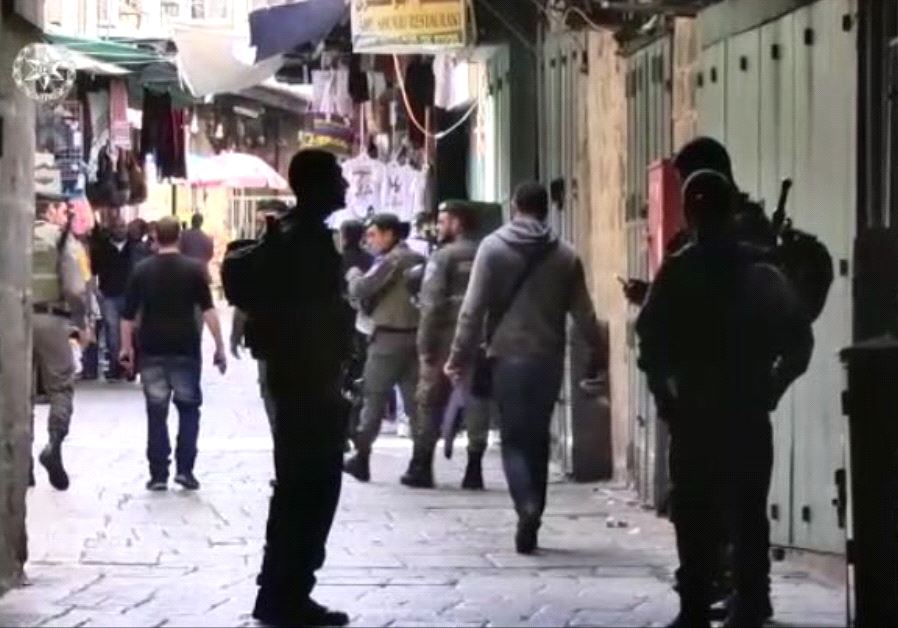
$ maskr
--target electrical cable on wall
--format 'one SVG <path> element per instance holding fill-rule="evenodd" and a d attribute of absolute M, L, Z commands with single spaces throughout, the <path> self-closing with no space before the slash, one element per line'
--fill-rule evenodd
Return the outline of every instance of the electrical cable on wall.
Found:
<path fill-rule="evenodd" d="M 476 99 L 463 116 L 454 124 L 445 130 L 434 134 L 424 127 L 416 117 L 410 102 L 398 56 L 394 54 L 393 56 L 397 79 L 405 108 L 409 118 L 416 128 L 427 137 L 439 141 L 447 136 L 463 125 L 470 117 L 478 105 Z"/>

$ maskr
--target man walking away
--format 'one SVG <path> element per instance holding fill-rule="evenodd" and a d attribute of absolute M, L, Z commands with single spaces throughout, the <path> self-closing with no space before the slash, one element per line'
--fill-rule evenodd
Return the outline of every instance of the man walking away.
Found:
<path fill-rule="evenodd" d="M 239 302 L 234 302 L 247 314 L 247 344 L 256 358 L 266 361 L 268 386 L 275 405 L 274 452 L 276 478 L 269 511 L 265 547 L 253 617 L 268 625 L 332 626 L 348 624 L 348 615 L 319 606 L 310 596 L 316 583 L 315 572 L 324 564 L 326 544 L 339 501 L 342 481 L 342 461 L 349 407 L 340 392 L 341 375 L 351 352 L 353 313 L 345 299 L 340 256 L 324 219 L 344 205 L 347 185 L 334 155 L 320 150 L 302 150 L 293 157 L 289 169 L 289 180 L 298 205 L 277 223 L 256 248 L 249 251 L 243 261 L 226 259 L 225 268 L 244 268 L 225 273 L 226 288 Z M 228 279 L 237 275 L 246 279 Z"/>
<path fill-rule="evenodd" d="M 78 244 L 70 233 L 70 225 L 63 210 L 47 199 L 38 198 L 34 231 L 32 283 L 33 301 L 33 336 L 34 358 L 50 403 L 48 423 L 49 442 L 38 457 L 47 471 L 51 485 L 62 492 L 69 487 L 69 478 L 62 461 L 62 444 L 69 431 L 73 410 L 75 366 L 69 338 L 72 326 L 78 331 L 82 346 L 86 345 L 90 335 L 87 329 L 86 284 L 78 262 Z"/>
<path fill-rule="evenodd" d="M 360 481 L 370 481 L 370 455 L 373 444 L 379 434 L 385 409 L 395 386 L 399 385 L 406 411 L 412 423 L 416 424 L 415 390 L 418 378 L 418 359 L 416 343 L 419 315 L 405 280 L 405 272 L 424 261 L 423 257 L 411 251 L 402 239 L 403 225 L 394 214 L 380 214 L 372 217 L 368 230 L 368 243 L 380 257 L 371 271 L 363 275 L 359 270 L 349 270 L 349 296 L 362 304 L 362 310 L 371 315 L 375 328 L 368 350 L 364 374 L 364 400 L 359 429 L 355 436 L 357 454 L 345 462 L 345 471 Z"/>
<path fill-rule="evenodd" d="M 453 390 L 453 384 L 444 372 L 454 336 L 459 313 L 467 290 L 478 245 L 475 236 L 477 229 L 477 211 L 467 205 L 449 201 L 440 207 L 438 222 L 438 234 L 442 246 L 428 261 L 419 295 L 421 317 L 417 340 L 420 365 L 420 373 L 417 395 L 419 407 L 416 422 L 413 426 L 414 454 L 408 470 L 401 480 L 407 486 L 426 488 L 433 487 L 433 459 L 435 447 L 439 438 L 439 428 Z M 462 488 L 483 489 L 482 460 L 488 436 L 488 412 L 467 411 L 465 415 L 468 422 L 469 442 L 468 463 Z"/>
<path fill-rule="evenodd" d="M 121 346 L 119 341 L 120 327 L 124 305 L 125 288 L 133 268 L 134 257 L 133 252 L 134 243 L 128 239 L 128 227 L 122 217 L 114 216 L 108 232 L 96 229 L 92 246 L 91 257 L 93 269 L 98 278 L 98 285 L 101 298 L 101 309 L 105 331 L 106 346 L 108 359 L 108 370 L 105 376 L 108 381 L 118 381 L 121 377 L 121 368 L 118 361 Z"/>
<path fill-rule="evenodd" d="M 191 219 L 191 228 L 185 231 L 181 236 L 180 249 L 182 254 L 201 263 L 205 269 L 214 257 L 214 244 L 212 238 L 201 230 L 205 219 L 201 213 L 194 213 Z"/>
<path fill-rule="evenodd" d="M 168 217 L 158 221 L 159 253 L 143 261 L 135 270 L 127 288 L 121 331 L 121 362 L 130 372 L 134 367 L 133 332 L 139 315 L 138 340 L 141 352 L 140 373 L 146 399 L 148 424 L 148 443 L 147 454 L 151 476 L 146 488 L 153 491 L 167 490 L 171 449 L 167 424 L 169 404 L 173 400 L 179 414 L 179 428 L 177 440 L 175 482 L 189 490 L 197 490 L 200 486 L 194 475 L 202 396 L 200 384 L 201 368 L 201 328 L 195 320 L 198 307 L 215 341 L 214 363 L 223 375 L 227 365 L 220 325 L 204 270 L 198 263 L 180 254 L 178 248 L 180 226 L 174 218 Z"/>
<path fill-rule="evenodd" d="M 537 536 L 546 502 L 551 416 L 559 395 L 563 375 L 566 340 L 566 315 L 571 314 L 591 354 L 588 373 L 596 375 L 608 352 L 587 290 L 582 262 L 571 247 L 560 241 L 547 225 L 548 197 L 546 189 L 538 183 L 524 183 L 516 189 L 513 200 L 514 220 L 483 240 L 474 263 L 471 280 L 462 308 L 446 372 L 457 381 L 473 367 L 486 323 L 488 345 L 486 354 L 493 362 L 492 382 L 494 398 L 499 406 L 503 465 L 519 520 L 516 537 L 516 550 L 523 554 L 533 553 L 537 546 Z"/>
<path fill-rule="evenodd" d="M 694 243 L 665 258 L 637 322 L 640 350 L 639 365 L 646 373 L 661 416 L 670 424 L 671 516 L 675 528 L 680 565 L 676 575 L 682 610 L 672 626 L 709 626 L 709 612 L 719 549 L 728 540 L 733 541 L 735 597 L 726 626 L 761 626 L 771 613 L 769 594 L 769 526 L 766 509 L 773 459 L 772 430 L 769 415 L 790 385 L 807 367 L 814 343 L 810 323 L 795 292 L 779 269 L 765 262 L 755 248 L 738 242 L 734 226 L 734 209 L 738 197 L 730 178 L 718 171 L 699 170 L 684 183 L 683 196 L 687 222 L 694 235 Z"/>

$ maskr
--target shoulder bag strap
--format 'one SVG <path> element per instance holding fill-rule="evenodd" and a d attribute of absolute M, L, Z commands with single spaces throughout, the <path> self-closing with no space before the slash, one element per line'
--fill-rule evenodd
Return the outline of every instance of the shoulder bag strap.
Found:
<path fill-rule="evenodd" d="M 497 308 L 489 313 L 488 320 L 488 327 L 486 333 L 486 344 L 490 343 L 495 333 L 501 324 L 509 310 L 516 300 L 523 286 L 539 265 L 544 260 L 557 248 L 558 243 L 557 240 L 548 244 L 541 250 L 527 259 L 526 265 L 522 271 L 518 276 L 512 288 L 504 302 Z"/>

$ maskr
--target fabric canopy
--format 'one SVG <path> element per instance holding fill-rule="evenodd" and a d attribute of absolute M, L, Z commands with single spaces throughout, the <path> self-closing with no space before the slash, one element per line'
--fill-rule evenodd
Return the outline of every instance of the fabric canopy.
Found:
<path fill-rule="evenodd" d="M 80 38 L 54 34 L 45 34 L 46 39 L 50 43 L 64 47 L 80 56 L 86 56 L 105 63 L 112 64 L 133 70 L 147 64 L 164 61 L 164 57 L 157 53 L 139 48 L 133 45 L 102 40 Z"/>
<path fill-rule="evenodd" d="M 193 94 L 198 97 L 219 93 L 233 92 L 255 86 L 274 76 L 283 63 L 283 58 L 279 55 L 273 56 L 260 63 L 253 63 L 253 55 L 247 39 L 227 31 L 217 29 L 197 27 L 186 27 L 175 30 L 174 39 L 178 49 L 178 66 L 181 74 Z"/>
<path fill-rule="evenodd" d="M 215 156 L 205 157 L 194 155 L 188 155 L 188 183 L 195 187 L 218 187 L 287 190 L 289 186 L 286 180 L 275 170 L 263 160 L 255 155 L 244 153 L 221 153 Z"/>
<path fill-rule="evenodd" d="M 305 0 L 299 2 L 261 9 L 251 12 L 249 17 L 251 36 L 251 44 L 257 48 L 256 60 L 261 61 L 280 54 L 286 53 L 301 45 L 309 43 L 316 44 L 325 39 L 328 35 L 348 14 L 347 0 Z"/>

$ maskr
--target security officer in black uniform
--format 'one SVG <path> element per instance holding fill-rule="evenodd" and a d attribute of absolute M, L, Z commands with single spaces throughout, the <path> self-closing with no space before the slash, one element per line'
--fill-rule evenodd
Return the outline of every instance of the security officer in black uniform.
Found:
<path fill-rule="evenodd" d="M 298 204 L 271 227 L 262 240 L 256 281 L 264 298 L 247 308 L 246 338 L 255 358 L 265 359 L 268 388 L 274 408 L 274 451 L 276 478 L 268 516 L 265 547 L 253 617 L 267 625 L 342 626 L 350 622 L 347 614 L 325 608 L 310 597 L 316 582 L 315 573 L 325 562 L 325 547 L 341 494 L 343 453 L 349 410 L 339 391 L 343 370 L 351 352 L 353 313 L 343 297 L 342 261 L 324 219 L 343 205 L 347 185 L 334 155 L 310 148 L 295 154 L 289 168 L 289 180 Z"/>
<path fill-rule="evenodd" d="M 814 343 L 810 322 L 795 292 L 785 276 L 752 248 L 738 242 L 733 223 L 738 194 L 730 178 L 716 170 L 698 170 L 684 182 L 683 195 L 687 222 L 693 233 L 693 242 L 666 258 L 636 323 L 640 342 L 640 366 L 646 373 L 660 413 L 670 426 L 671 513 L 676 533 L 680 567 L 676 575 L 682 609 L 673 626 L 707 626 L 719 548 L 727 539 L 733 543 L 735 596 L 727 622 L 733 626 L 760 626 L 769 614 L 769 526 L 766 511 L 773 457 L 772 429 L 769 415 L 793 381 L 806 370 Z"/>
<path fill-rule="evenodd" d="M 434 486 L 433 471 L 434 450 L 439 437 L 439 426 L 451 396 L 453 385 L 443 371 L 455 333 L 459 312 L 467 290 L 477 249 L 478 216 L 474 208 L 465 203 L 449 201 L 440 206 L 438 225 L 439 238 L 442 246 L 428 261 L 419 295 L 421 314 L 417 339 L 420 364 L 417 394 L 418 410 L 416 422 L 413 426 L 414 452 L 407 472 L 400 479 L 405 486 L 430 489 Z M 469 438 L 468 463 L 462 488 L 483 489 L 482 467 L 481 463 L 487 443 L 489 424 L 488 403 L 475 401 L 466 410 Z"/>

